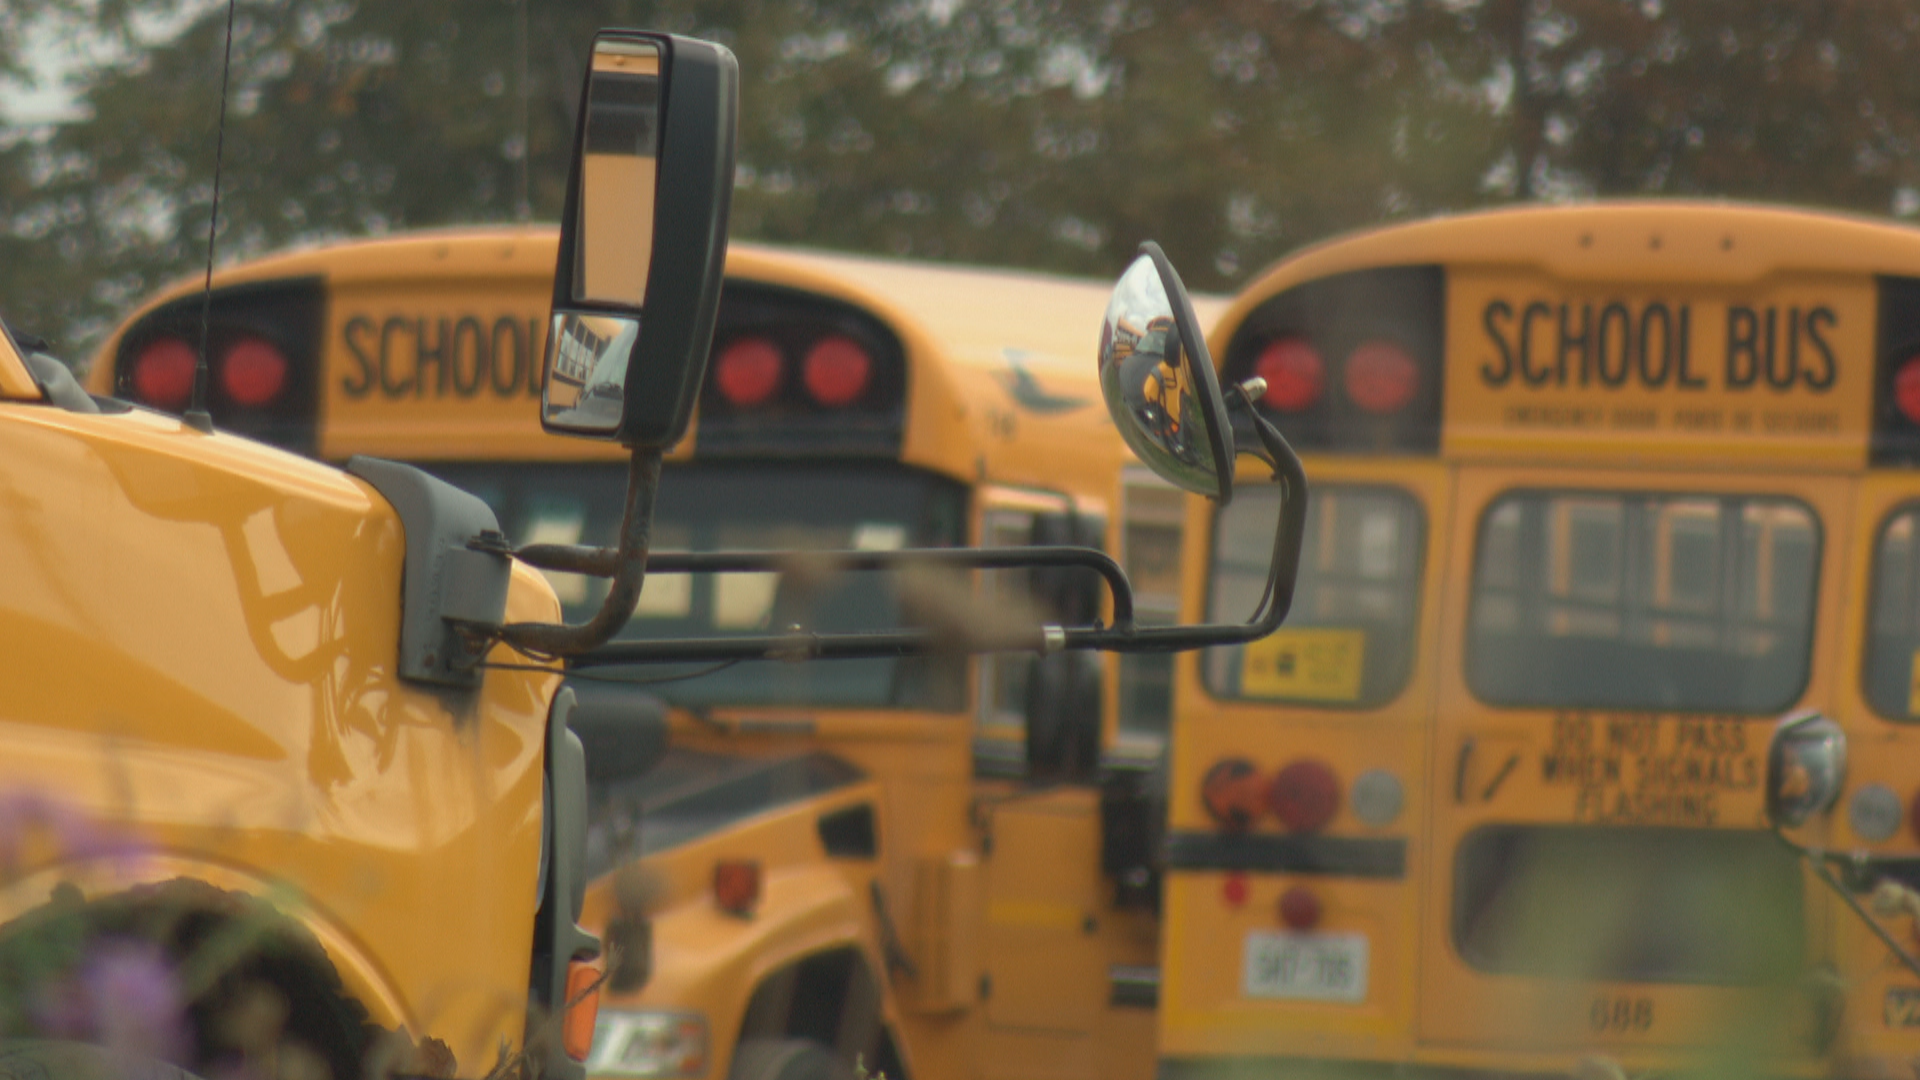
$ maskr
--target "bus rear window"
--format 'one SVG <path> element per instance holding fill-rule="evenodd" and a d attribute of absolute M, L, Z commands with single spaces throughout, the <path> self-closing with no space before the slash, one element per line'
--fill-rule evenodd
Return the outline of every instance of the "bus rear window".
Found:
<path fill-rule="evenodd" d="M 1399 695 L 1410 673 L 1417 619 L 1424 526 L 1422 507 L 1410 494 L 1395 488 L 1330 484 L 1315 486 L 1310 496 L 1295 595 L 1286 623 L 1270 637 L 1249 644 L 1207 650 L 1204 661 L 1207 685 L 1217 696 L 1351 707 L 1376 707 Z M 1211 620 L 1240 622 L 1249 618 L 1266 582 L 1279 506 L 1273 486 L 1243 488 L 1216 518 L 1210 602 Z"/>
<path fill-rule="evenodd" d="M 1920 661 L 1920 504 L 1910 504 L 1894 509 L 1881 526 L 1874 553 L 1867 644 L 1863 676 L 1865 694 L 1875 710 L 1884 717 L 1899 720 L 1920 720 L 1920 679 L 1916 679 L 1915 665 Z"/>
<path fill-rule="evenodd" d="M 1457 851 L 1451 923 L 1456 950 L 1468 966 L 1498 974 L 1629 982 L 1737 984 L 1765 981 L 1796 970 L 1803 955 L 1801 874 L 1794 854 L 1768 832 L 1654 827 L 1612 828 L 1502 825 L 1479 828 L 1465 837 Z"/>
<path fill-rule="evenodd" d="M 1485 512 L 1478 536 L 1466 670 L 1473 693 L 1493 704 L 1769 713 L 1786 708 L 1798 697 L 1808 675 L 1819 530 L 1808 507 L 1782 498 L 1641 493 L 1529 491 L 1504 495 Z"/>

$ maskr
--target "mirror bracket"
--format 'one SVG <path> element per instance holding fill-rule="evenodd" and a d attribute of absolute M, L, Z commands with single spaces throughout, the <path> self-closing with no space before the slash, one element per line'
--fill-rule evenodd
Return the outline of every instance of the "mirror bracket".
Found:
<path fill-rule="evenodd" d="M 540 568 L 578 572 L 611 579 L 609 591 L 596 615 L 584 624 L 512 623 L 498 629 L 496 639 L 531 657 L 543 659 L 584 654 L 610 641 L 630 619 L 645 579 L 651 539 L 651 517 L 661 472 L 662 453 L 657 449 L 634 448 L 630 460 L 627 490 L 617 549 L 574 547 L 563 545 L 530 545 L 514 552 L 516 558 Z"/>

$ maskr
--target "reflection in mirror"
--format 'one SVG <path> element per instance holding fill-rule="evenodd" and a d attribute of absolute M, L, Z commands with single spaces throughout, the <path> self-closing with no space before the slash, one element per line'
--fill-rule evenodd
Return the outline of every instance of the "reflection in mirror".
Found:
<path fill-rule="evenodd" d="M 1185 343 L 1199 340 L 1197 327 L 1180 325 L 1192 316 L 1184 295 L 1171 295 L 1157 260 L 1144 251 L 1119 279 L 1103 323 L 1098 362 L 1099 378 L 1111 415 L 1129 446 L 1159 475 L 1187 490 L 1221 500 L 1230 493 L 1230 464 L 1224 449 L 1224 412 L 1208 360 L 1190 354 Z"/>
<path fill-rule="evenodd" d="M 1787 716 L 1776 726 L 1768 750 L 1766 777 L 1766 809 L 1775 826 L 1793 828 L 1830 809 L 1838 799 L 1846 774 L 1846 737 L 1839 725 L 1818 713 L 1808 712 Z"/>
<path fill-rule="evenodd" d="M 548 372 L 544 401 L 544 420 L 551 425 L 577 430 L 610 432 L 618 429 L 624 413 L 626 372 L 630 355 L 639 334 L 638 320 L 563 311 L 554 315 L 548 338 Z"/>
<path fill-rule="evenodd" d="M 660 118 L 660 51 L 654 42 L 602 37 L 594 43 L 592 71 L 588 81 L 580 196 L 574 301 L 643 306 L 653 245 Z"/>

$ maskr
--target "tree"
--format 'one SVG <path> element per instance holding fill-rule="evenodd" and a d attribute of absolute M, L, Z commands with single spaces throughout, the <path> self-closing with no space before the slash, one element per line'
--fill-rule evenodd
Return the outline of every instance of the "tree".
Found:
<path fill-rule="evenodd" d="M 404 5 L 322 0 L 241 0 L 237 10 L 221 198 L 221 258 L 239 258 L 291 243 L 400 229 L 557 216 L 583 53 L 597 25 L 642 25 L 721 40 L 742 60 L 741 149 L 732 228 L 737 238 L 1102 275 L 1118 270 L 1140 238 L 1159 238 L 1194 287 L 1226 291 L 1284 252 L 1331 234 L 1388 220 L 1518 200 L 1663 195 L 1753 198 L 1910 215 L 1920 212 L 1920 119 L 1909 111 L 1920 75 L 1903 59 L 1920 40 L 1920 3 L 1801 3 L 1780 0 L 1219 0 L 622 0 L 543 6 L 527 0 L 409 0 Z M 115 58 L 79 75 L 85 120 L 0 137 L 0 293 L 12 318 L 84 349 L 146 291 L 203 267 L 226 10 L 184 0 L 20 0 L 0 17 L 0 72 L 20 70 L 18 28 L 36 18 L 83 19 Z"/>

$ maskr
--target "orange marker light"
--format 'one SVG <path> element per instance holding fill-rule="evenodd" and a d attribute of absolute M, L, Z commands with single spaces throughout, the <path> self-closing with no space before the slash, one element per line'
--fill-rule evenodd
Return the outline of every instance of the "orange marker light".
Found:
<path fill-rule="evenodd" d="M 1245 830 L 1258 821 L 1265 811 L 1265 797 L 1259 771 L 1251 761 L 1238 757 L 1222 759 L 1213 765 L 1203 778 L 1201 796 L 1206 810 L 1222 828 L 1235 831 Z"/>
<path fill-rule="evenodd" d="M 563 1049 L 572 1060 L 584 1062 L 591 1051 L 599 1009 L 599 991 L 602 971 L 596 962 L 576 960 L 569 963 L 562 1031 Z"/>
<path fill-rule="evenodd" d="M 716 905 L 728 913 L 741 916 L 750 916 L 757 905 L 761 891 L 761 866 L 756 860 L 720 860 L 715 864 L 713 886 Z"/>

